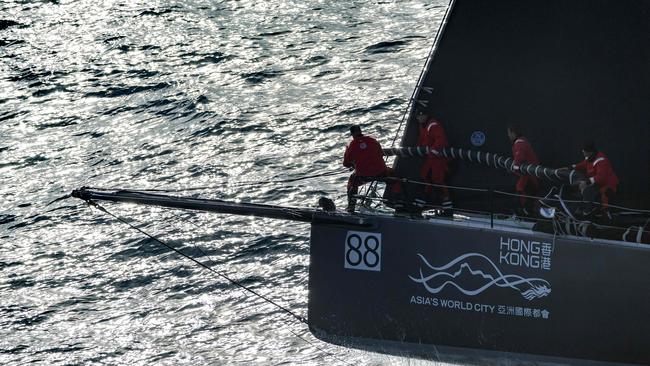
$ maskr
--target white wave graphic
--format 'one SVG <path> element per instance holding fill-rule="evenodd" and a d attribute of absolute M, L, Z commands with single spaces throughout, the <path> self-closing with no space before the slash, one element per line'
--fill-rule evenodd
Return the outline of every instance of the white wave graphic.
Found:
<path fill-rule="evenodd" d="M 547 296 L 550 294 L 551 290 L 549 282 L 541 278 L 526 278 L 513 274 L 507 275 L 503 274 L 497 266 L 487 257 L 479 253 L 468 253 L 456 258 L 443 266 L 437 267 L 430 264 L 423 255 L 419 254 L 418 255 L 427 267 L 437 272 L 425 277 L 421 267 L 419 271 L 420 278 L 409 276 L 410 279 L 417 283 L 421 283 L 429 293 L 436 294 L 443 290 L 447 285 L 453 286 L 466 295 L 471 296 L 477 295 L 495 285 L 503 288 L 508 287 L 520 292 L 525 299 L 530 300 Z M 480 276 L 488 281 L 480 287 L 473 289 L 468 289 L 455 282 L 456 278 L 462 273 L 463 269 L 467 269 L 469 273 L 475 276 Z M 473 270 L 467 260 L 472 258 L 478 258 L 484 262 L 488 266 L 492 273 L 487 273 L 482 270 Z M 428 282 L 437 278 L 449 278 L 440 285 L 436 287 L 432 287 Z M 459 269 L 453 273 L 445 272 L 449 269 L 460 263 Z"/>

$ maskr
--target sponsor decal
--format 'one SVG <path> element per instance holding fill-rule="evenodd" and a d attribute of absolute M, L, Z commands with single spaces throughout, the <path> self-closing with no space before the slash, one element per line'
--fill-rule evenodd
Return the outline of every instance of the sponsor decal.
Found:
<path fill-rule="evenodd" d="M 551 292 L 551 284 L 544 278 L 544 274 L 551 270 L 551 256 L 553 252 L 553 244 L 541 241 L 509 237 L 499 237 L 499 241 L 492 252 L 492 259 L 484 253 L 472 252 L 461 254 L 451 260 L 440 263 L 433 263 L 421 253 L 417 254 L 420 267 L 417 273 L 408 276 L 411 281 L 421 285 L 428 295 L 416 294 L 409 297 L 409 304 L 441 309 L 535 319 L 550 319 L 550 311 L 538 306 L 517 306 L 524 304 L 531 304 L 536 300 L 549 296 Z M 497 288 L 507 289 L 519 293 L 522 297 L 523 304 L 487 304 L 473 299 L 486 291 L 491 291 Z M 515 268 L 526 269 L 526 273 L 539 272 L 539 276 L 522 276 L 512 272 Z M 445 298 L 445 292 L 448 296 L 461 294 L 461 299 L 453 299 Z"/>
<path fill-rule="evenodd" d="M 474 131 L 471 135 L 470 140 L 472 144 L 473 145 L 477 147 L 483 146 L 486 140 L 486 136 L 484 132 L 480 131 Z"/>
<path fill-rule="evenodd" d="M 551 293 L 550 284 L 542 278 L 526 278 L 512 274 L 505 274 L 487 257 L 479 253 L 467 253 L 456 258 L 448 263 L 438 267 L 431 265 L 423 255 L 418 255 L 426 267 L 424 271 L 420 267 L 419 276 L 408 276 L 412 281 L 422 284 L 429 293 L 436 294 L 440 293 L 445 287 L 450 286 L 457 288 L 460 292 L 468 296 L 478 295 L 494 286 L 505 288 L 510 288 L 521 293 L 525 299 L 530 300 L 546 296 Z M 474 286 L 463 284 L 458 278 L 469 278 Z"/>
<path fill-rule="evenodd" d="M 408 302 L 413 305 L 418 305 L 451 310 L 499 315 L 538 319 L 549 319 L 550 312 L 545 309 L 497 304 L 487 304 L 475 302 L 455 300 L 435 297 L 412 295 Z"/>
<path fill-rule="evenodd" d="M 553 247 L 551 243 L 507 237 L 500 237 L 500 246 L 499 263 L 513 266 L 517 266 L 535 269 L 542 269 L 547 271 L 551 269 L 551 255 Z"/>

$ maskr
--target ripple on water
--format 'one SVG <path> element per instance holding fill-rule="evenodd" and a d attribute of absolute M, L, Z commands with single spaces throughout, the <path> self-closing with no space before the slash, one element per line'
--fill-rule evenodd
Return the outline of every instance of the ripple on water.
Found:
<path fill-rule="evenodd" d="M 363 107 L 355 108 L 344 110 L 339 113 L 341 115 L 347 115 L 356 117 L 375 112 L 381 110 L 385 110 L 389 108 L 389 107 L 401 105 L 403 104 L 404 100 L 400 98 L 392 98 L 392 99 L 378 103 L 369 107 Z"/>
<path fill-rule="evenodd" d="M 12 74 L 8 79 L 9 81 L 16 82 L 35 82 L 33 81 L 43 82 L 47 81 L 50 82 L 66 76 L 68 74 L 67 72 L 52 70 L 44 69 L 39 71 L 37 68 L 28 68 L 26 69 L 22 69 L 16 73 Z"/>
<path fill-rule="evenodd" d="M 128 262 L 135 258 L 147 258 L 156 257 L 168 253 L 168 249 L 163 247 L 153 239 L 149 238 L 140 238 L 136 239 L 131 239 L 120 245 L 118 248 L 131 245 L 125 249 L 117 249 L 109 255 L 108 259 L 121 262 Z"/>
<path fill-rule="evenodd" d="M 404 48 L 404 46 L 408 45 L 411 41 L 401 40 L 396 41 L 383 41 L 372 45 L 365 48 L 366 52 L 371 54 L 388 53 L 392 53 L 397 52 Z"/>
<path fill-rule="evenodd" d="M 267 32 L 259 33 L 258 36 L 263 37 L 270 37 L 282 35 L 287 34 L 289 34 L 293 32 L 290 30 L 282 30 L 280 31 Z"/>
<path fill-rule="evenodd" d="M 283 71 L 275 70 L 263 70 L 261 71 L 241 74 L 241 77 L 245 79 L 245 81 L 251 84 L 260 84 L 269 80 L 283 75 Z"/>
<path fill-rule="evenodd" d="M 82 132 L 73 134 L 72 136 L 79 137 L 84 136 L 88 136 L 92 138 L 98 138 L 103 136 L 109 132 L 92 132 L 86 131 L 88 132 Z"/>
<path fill-rule="evenodd" d="M 217 64 L 234 59 L 236 56 L 228 55 L 217 51 L 209 53 L 185 53 L 178 56 L 187 62 L 187 64 L 194 66 L 206 64 Z"/>
<path fill-rule="evenodd" d="M 171 2 L 21 1 L 0 5 L 7 14 L 0 16 L 0 55 L 7 69 L 0 81 L 0 195 L 13 205 L 0 211 L 0 241 L 12 250 L 0 257 L 0 273 L 5 274 L 0 312 L 0 364 L 214 364 L 255 365 L 278 364 L 319 365 L 334 362 L 321 347 L 359 366 L 390 364 L 386 359 L 326 344 L 313 338 L 305 326 L 284 324 L 276 310 L 222 278 L 210 275 L 148 238 L 76 200 L 47 203 L 80 185 L 137 188 L 203 188 L 174 194 L 313 207 L 317 197 L 342 195 L 337 204 L 344 204 L 345 175 L 273 184 L 269 182 L 339 169 L 349 124 L 358 123 L 383 143 L 394 136 L 398 120 L 406 106 L 444 10 L 430 10 L 443 1 L 383 2 L 266 1 L 212 2 L 191 0 Z M 170 211 L 115 204 L 118 215 L 235 280 L 239 280 L 306 316 L 309 225 L 173 210 L 182 220 L 173 220 Z M 28 197 L 30 203 L 22 203 L 18 197 Z"/>
<path fill-rule="evenodd" d="M 79 124 L 81 120 L 79 116 L 70 116 L 68 117 L 59 118 L 58 122 L 43 123 L 36 125 L 36 130 L 43 130 L 51 128 L 55 128 L 71 126 Z"/>
<path fill-rule="evenodd" d="M 160 10 L 152 9 L 144 11 L 141 12 L 138 16 L 142 17 L 147 16 L 159 16 L 172 13 L 176 11 L 182 7 L 178 6 L 175 5 L 165 9 Z"/>
<path fill-rule="evenodd" d="M 9 223 L 14 222 L 17 218 L 17 216 L 16 215 L 8 214 L 0 214 L 0 225 Z M 4 263 L 2 262 L 0 262 L 0 263 Z M 0 266 L 1 268 L 1 264 Z"/>
<path fill-rule="evenodd" d="M 55 312 L 54 310 L 48 310 L 32 316 L 27 316 L 21 315 L 18 319 L 14 320 L 14 324 L 21 326 L 32 326 L 40 324 L 45 322 L 53 316 Z"/>
<path fill-rule="evenodd" d="M 10 27 L 18 26 L 22 24 L 12 20 L 3 19 L 0 19 L 0 30 L 4 30 Z"/>
<path fill-rule="evenodd" d="M 137 85 L 133 86 L 111 87 L 104 88 L 103 90 L 84 93 L 84 97 L 114 98 L 119 97 L 130 95 L 143 92 L 149 92 L 161 90 L 170 87 L 170 84 L 166 82 L 161 82 L 151 85 Z"/>
<path fill-rule="evenodd" d="M 20 353 L 25 350 L 29 348 L 29 346 L 24 344 L 19 344 L 13 348 L 5 349 L 0 349 L 0 354 L 15 354 Z"/>
<path fill-rule="evenodd" d="M 142 287 L 145 287 L 155 282 L 155 281 L 161 277 L 157 275 L 139 275 L 132 278 L 121 280 L 111 281 L 111 286 L 115 288 L 115 290 L 122 292 Z"/>
<path fill-rule="evenodd" d="M 24 44 L 25 42 L 24 40 L 14 39 L 0 39 L 0 47 L 6 47 L 15 45 Z M 2 58 L 9 58 L 13 56 L 9 54 L 9 55 L 2 56 Z"/>

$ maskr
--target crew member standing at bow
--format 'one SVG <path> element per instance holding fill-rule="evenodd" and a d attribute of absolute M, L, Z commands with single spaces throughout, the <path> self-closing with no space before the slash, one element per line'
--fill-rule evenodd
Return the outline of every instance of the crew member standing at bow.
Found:
<path fill-rule="evenodd" d="M 617 176 L 610 161 L 604 153 L 597 151 L 594 141 L 588 141 L 583 145 L 582 152 L 585 159 L 580 162 L 571 166 L 575 169 L 584 172 L 588 180 L 579 182 L 579 188 L 585 202 L 591 202 L 601 201 L 603 213 L 609 217 L 608 204 L 616 192 L 619 181 Z M 587 215 L 595 210 L 592 206 L 583 209 L 583 214 Z"/>
<path fill-rule="evenodd" d="M 418 121 L 420 128 L 417 146 L 424 146 L 429 147 L 430 152 L 422 166 L 420 172 L 420 177 L 423 182 L 431 183 L 435 184 L 438 192 L 441 205 L 445 213 L 449 214 L 453 206 L 450 196 L 449 189 L 445 186 L 445 182 L 448 171 L 448 159 L 438 154 L 440 151 L 448 146 L 448 142 L 444 128 L 441 122 L 434 118 L 424 111 L 420 111 L 416 117 Z M 425 195 L 430 196 L 433 191 L 432 186 L 428 185 L 425 189 Z"/>
<path fill-rule="evenodd" d="M 530 164 L 539 164 L 539 161 L 530 143 L 523 135 L 520 127 L 515 124 L 510 124 L 507 129 L 507 133 L 512 145 L 513 166 L 512 167 L 513 172 L 519 177 L 515 186 L 520 208 L 524 216 L 529 216 L 535 212 L 535 200 L 526 196 L 537 196 L 539 191 L 539 182 L 535 176 L 520 173 L 521 164 L 525 163 Z"/>
<path fill-rule="evenodd" d="M 358 193 L 358 186 L 374 180 L 378 177 L 386 177 L 388 174 L 388 170 L 384 161 L 381 145 L 373 138 L 362 134 L 361 127 L 357 125 L 350 126 L 350 132 L 353 138 L 347 146 L 344 156 L 343 165 L 349 168 L 355 168 L 349 179 L 347 187 L 348 204 L 346 211 L 353 213 L 356 205 L 356 196 Z"/>

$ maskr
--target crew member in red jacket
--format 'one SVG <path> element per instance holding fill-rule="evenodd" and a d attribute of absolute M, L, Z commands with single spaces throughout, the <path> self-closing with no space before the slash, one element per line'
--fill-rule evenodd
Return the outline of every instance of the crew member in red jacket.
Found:
<path fill-rule="evenodd" d="M 588 202 L 600 201 L 604 213 L 608 214 L 608 204 L 617 191 L 619 181 L 613 169 L 611 162 L 604 153 L 597 151 L 594 141 L 588 141 L 583 145 L 582 152 L 585 159 L 580 162 L 571 166 L 575 169 L 586 173 L 587 180 L 579 182 L 579 188 L 584 200 Z M 590 209 L 583 213 L 587 214 L 594 209 Z"/>
<path fill-rule="evenodd" d="M 535 212 L 536 204 L 537 200 L 526 196 L 537 196 L 539 191 L 539 182 L 535 176 L 520 173 L 520 168 L 523 163 L 530 164 L 540 164 L 537 156 L 531 144 L 523 135 L 520 126 L 516 124 L 510 124 L 507 129 L 507 134 L 512 144 L 512 149 L 513 163 L 512 170 L 518 177 L 515 187 L 520 207 L 524 215 L 529 216 Z"/>
<path fill-rule="evenodd" d="M 349 179 L 347 187 L 348 205 L 346 210 L 349 212 L 354 212 L 356 201 L 355 195 L 357 195 L 359 186 L 368 182 L 372 181 L 377 177 L 384 177 L 388 175 L 388 169 L 384 161 L 381 145 L 374 138 L 363 135 L 360 126 L 354 125 L 350 127 L 350 132 L 353 138 L 347 146 L 344 156 L 343 165 L 349 168 L 355 168 Z"/>
<path fill-rule="evenodd" d="M 434 118 L 424 111 L 420 111 L 416 117 L 419 124 L 419 133 L 417 146 L 425 146 L 430 148 L 430 152 L 422 166 L 420 172 L 420 177 L 423 182 L 432 183 L 440 186 L 436 187 L 440 195 L 440 199 L 443 210 L 450 210 L 452 206 L 449 190 L 445 185 L 445 181 L 448 173 L 448 159 L 438 154 L 443 149 L 448 147 L 448 142 L 444 128 L 441 122 Z M 426 186 L 425 191 L 425 195 L 430 195 L 433 191 L 431 186 Z"/>

